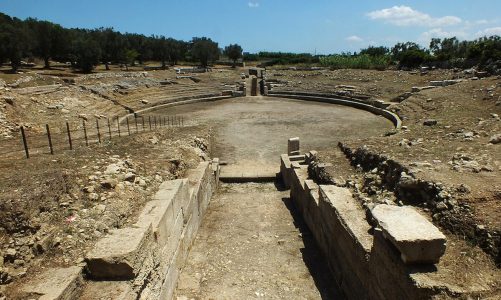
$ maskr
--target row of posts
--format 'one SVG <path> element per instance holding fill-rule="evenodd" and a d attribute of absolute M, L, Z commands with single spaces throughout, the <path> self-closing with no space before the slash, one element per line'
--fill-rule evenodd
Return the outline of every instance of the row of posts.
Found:
<path fill-rule="evenodd" d="M 172 117 L 148 116 L 147 122 L 150 131 L 158 127 L 173 126 L 184 126 L 184 118 L 174 116 Z M 24 148 L 27 159 L 30 157 L 30 153 L 27 138 L 24 127 L 22 125 L 20 129 Z M 135 132 L 139 133 L 138 119 L 140 118 L 142 131 L 144 132 L 147 128 L 145 118 L 142 116 L 140 117 L 134 116 L 135 128 Z M 50 128 L 48 124 L 46 124 L 46 133 L 47 135 L 50 154 L 54 155 L 54 150 Z M 69 150 L 73 150 L 73 144 L 70 126 L 70 124 L 66 121 L 66 130 L 69 148 Z M 84 119 L 82 123 L 84 137 L 86 146 L 89 146 L 89 138 L 87 132 L 87 124 Z M 100 129 L 99 119 L 96 119 L 96 128 L 98 143 L 102 143 L 101 127 Z M 112 127 L 109 117 L 107 120 L 107 130 L 110 141 L 112 137 Z M 122 135 L 120 123 L 120 118 L 116 116 L 116 123 L 118 135 L 120 138 Z M 131 135 L 131 127 L 128 116 L 125 120 L 126 121 L 127 135 Z"/>

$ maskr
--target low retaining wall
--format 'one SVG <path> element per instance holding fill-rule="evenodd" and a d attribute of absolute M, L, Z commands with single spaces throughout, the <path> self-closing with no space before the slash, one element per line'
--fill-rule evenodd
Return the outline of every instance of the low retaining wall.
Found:
<path fill-rule="evenodd" d="M 372 210 L 365 210 L 352 195 L 349 189 L 332 185 L 319 185 L 308 178 L 308 166 L 315 158 L 309 152 L 299 161 L 296 156 L 282 155 L 280 173 L 286 187 L 290 187 L 290 197 L 311 231 L 328 264 L 339 287 L 348 299 L 428 299 L 438 294 L 452 296 L 477 292 L 478 287 L 471 287 L 472 291 L 466 291 L 443 281 L 435 264 L 445 250 L 445 236 L 430 222 L 410 207 L 379 205 Z"/>
<path fill-rule="evenodd" d="M 391 121 L 394 125 L 396 129 L 400 129 L 402 125 L 400 118 L 392 112 L 380 107 L 375 106 L 377 103 L 369 104 L 360 100 L 347 98 L 342 100 L 341 97 L 335 95 L 321 94 L 308 93 L 300 92 L 286 92 L 268 91 L 268 96 L 273 97 L 287 98 L 301 100 L 322 102 L 348 106 L 368 111 L 374 114 L 382 116 Z"/>
<path fill-rule="evenodd" d="M 194 103 L 214 101 L 227 99 L 237 97 L 246 96 L 240 92 L 236 91 L 224 91 L 219 93 L 190 96 L 182 97 L 174 99 L 169 99 L 168 102 L 164 102 L 156 103 L 148 107 L 138 110 L 136 110 L 120 118 L 118 122 L 123 123 L 127 117 L 132 117 L 137 116 L 145 113 L 163 108 Z"/>
<path fill-rule="evenodd" d="M 32 295 L 42 295 L 42 299 L 117 299 L 121 300 L 138 299 L 171 299 L 176 285 L 180 270 L 183 266 L 190 247 L 195 237 L 212 195 L 217 187 L 220 169 L 218 159 L 211 162 L 203 162 L 195 169 L 188 171 L 187 178 L 163 182 L 152 200 L 145 205 L 136 223 L 129 227 L 114 230 L 95 244 L 92 250 L 86 254 L 84 270 L 86 281 L 82 281 L 82 267 L 51 270 L 26 286 L 25 291 Z M 66 279 L 53 284 L 50 280 L 55 274 L 59 274 Z"/>

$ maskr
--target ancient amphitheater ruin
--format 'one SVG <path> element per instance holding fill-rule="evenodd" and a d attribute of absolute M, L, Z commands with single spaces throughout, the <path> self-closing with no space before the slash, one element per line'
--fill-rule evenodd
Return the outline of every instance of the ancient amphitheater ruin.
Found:
<path fill-rule="evenodd" d="M 370 71 L 282 68 L 270 69 L 214 67 L 210 72 L 198 73 L 195 69 L 131 72 L 114 72 L 69 76 L 47 71 L 23 75 L 9 82 L 0 82 L 2 192 L 1 215 L 5 227 L 1 237 L 0 292 L 15 299 L 447 299 L 499 299 L 501 294 L 499 209 L 501 154 L 494 134 L 500 130 L 499 77 L 480 78 L 438 70 L 422 75 L 407 71 Z M 472 101 L 455 105 L 461 97 Z M 18 126 L 23 126 L 24 145 Z"/>

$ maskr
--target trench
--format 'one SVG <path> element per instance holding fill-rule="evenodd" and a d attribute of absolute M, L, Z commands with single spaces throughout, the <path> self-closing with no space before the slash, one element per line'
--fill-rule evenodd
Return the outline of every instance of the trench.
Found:
<path fill-rule="evenodd" d="M 284 299 L 342 299 L 325 261 L 310 232 L 289 197 L 289 192 L 277 181 L 265 183 L 221 183 L 213 196 L 179 278 L 173 299 L 251 299 L 255 298 Z M 352 137 L 361 138 L 379 134 L 392 128 L 392 123 L 383 118 L 361 110 L 331 104 L 262 97 L 247 97 L 186 105 L 170 108 L 165 113 L 184 116 L 189 124 L 209 124 L 214 130 L 212 157 L 217 157 L 229 164 L 223 167 L 222 172 L 242 173 L 251 172 L 278 173 L 280 154 L 287 152 L 287 138 L 298 136 L 303 150 L 321 150 L 335 147 L 340 139 Z"/>

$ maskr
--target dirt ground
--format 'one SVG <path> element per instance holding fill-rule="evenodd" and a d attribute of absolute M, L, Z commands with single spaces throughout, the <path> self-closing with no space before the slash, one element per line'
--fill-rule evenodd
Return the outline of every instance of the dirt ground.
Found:
<path fill-rule="evenodd" d="M 287 152 L 287 139 L 296 136 L 300 138 L 302 149 L 327 149 L 337 147 L 337 143 L 343 138 L 352 136 L 368 137 L 381 134 L 394 128 L 392 123 L 386 119 L 369 113 L 348 107 L 321 103 L 276 98 L 258 97 L 241 98 L 224 100 L 213 103 L 201 103 L 180 106 L 154 112 L 173 114 L 186 117 L 187 124 L 210 124 L 214 129 L 214 135 L 213 156 L 229 163 L 247 167 L 251 167 L 256 164 L 263 168 L 271 164 L 278 171 L 280 154 Z"/>
<path fill-rule="evenodd" d="M 310 232 L 295 212 L 287 191 L 282 191 L 273 184 L 250 184 L 222 184 L 218 192 L 213 198 L 187 260 L 187 264 L 181 273 L 174 299 L 248 299 L 340 299 L 328 270 Z"/>

